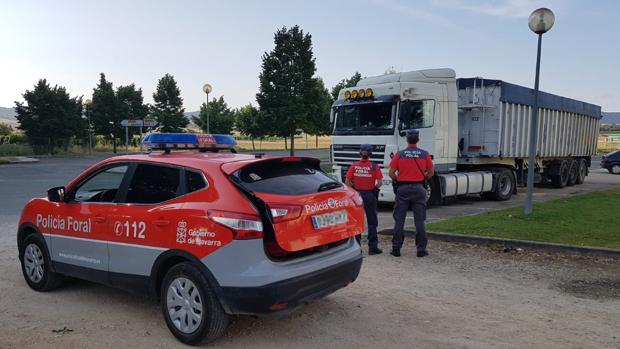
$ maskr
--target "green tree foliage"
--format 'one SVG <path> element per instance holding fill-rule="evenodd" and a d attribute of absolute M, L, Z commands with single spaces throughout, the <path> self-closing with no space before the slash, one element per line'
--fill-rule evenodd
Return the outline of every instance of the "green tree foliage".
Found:
<path fill-rule="evenodd" d="M 297 25 L 289 29 L 284 27 L 276 32 L 274 36 L 275 48 L 269 53 L 265 53 L 262 58 L 262 71 L 259 76 L 260 84 L 260 90 L 256 97 L 260 109 L 264 114 L 267 121 L 272 126 L 270 134 L 285 137 L 290 137 L 290 153 L 294 156 L 294 137 L 296 129 L 305 127 L 306 120 L 312 109 L 312 92 L 316 84 L 313 78 L 316 69 L 312 49 L 311 35 L 303 32 Z"/>
<path fill-rule="evenodd" d="M 113 152 L 116 153 L 116 140 L 123 134 L 124 130 L 121 124 L 124 116 L 118 112 L 118 102 L 117 97 L 114 91 L 112 82 L 107 81 L 104 73 L 101 73 L 99 84 L 93 89 L 92 103 L 89 108 L 88 112 L 96 134 L 101 134 L 112 140 L 113 144 Z"/>
<path fill-rule="evenodd" d="M 254 139 L 261 139 L 265 136 L 270 125 L 263 120 L 264 114 L 262 113 L 256 108 L 250 104 L 245 105 L 236 111 L 236 128 L 242 135 L 249 136 L 252 142 L 252 149 L 255 150 L 255 146 Z"/>
<path fill-rule="evenodd" d="M 10 124 L 2 122 L 0 122 L 0 135 L 4 136 L 6 135 L 10 135 L 12 132 L 13 134 L 13 128 Z"/>
<path fill-rule="evenodd" d="M 144 104 L 143 100 L 142 89 L 136 89 L 135 85 L 132 84 L 127 86 L 119 86 L 116 91 L 117 112 L 118 116 L 121 120 L 140 120 L 145 118 L 148 113 L 148 106 Z M 129 134 L 130 136 L 135 133 L 139 133 L 139 128 L 129 128 Z"/>
<path fill-rule="evenodd" d="M 362 75 L 358 72 L 355 72 L 351 77 L 347 79 L 343 79 L 333 87 L 332 88 L 331 92 L 331 96 L 334 101 L 338 99 L 339 92 L 344 88 L 356 86 L 357 83 L 362 79 Z"/>
<path fill-rule="evenodd" d="M 230 134 L 235 124 L 235 115 L 234 111 L 230 109 L 222 96 L 215 98 L 208 103 L 208 108 L 205 102 L 201 105 L 198 117 L 192 117 L 193 122 L 205 132 L 208 132 L 216 134 Z M 209 124 L 209 130 L 207 130 L 207 112 L 208 110 Z"/>
<path fill-rule="evenodd" d="M 306 125 L 305 131 L 309 134 L 315 135 L 316 146 L 318 149 L 318 137 L 324 135 L 330 134 L 331 132 L 330 115 L 331 105 L 333 101 L 329 92 L 325 87 L 322 79 L 317 77 L 313 79 L 314 81 L 314 87 L 311 92 L 311 97 L 314 102 L 311 106 L 311 110 Z"/>
<path fill-rule="evenodd" d="M 156 92 L 153 94 L 154 104 L 151 108 L 150 113 L 151 117 L 158 121 L 161 132 L 182 132 L 184 127 L 188 125 L 189 121 L 184 115 L 183 100 L 180 95 L 180 91 L 173 76 L 169 74 L 165 74 L 158 82 Z"/>
<path fill-rule="evenodd" d="M 27 90 L 23 95 L 25 103 L 15 102 L 19 128 L 25 132 L 31 145 L 36 152 L 46 151 L 52 155 L 55 149 L 61 147 L 67 147 L 72 136 L 83 134 L 87 124 L 82 120 L 81 115 L 82 106 L 81 99 L 70 97 L 65 88 L 57 86 L 51 87 L 45 79 L 40 79 L 32 91 Z"/>

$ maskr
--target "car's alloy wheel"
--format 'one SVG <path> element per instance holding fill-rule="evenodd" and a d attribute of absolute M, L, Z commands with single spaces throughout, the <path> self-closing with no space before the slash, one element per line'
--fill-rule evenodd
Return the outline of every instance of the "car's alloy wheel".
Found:
<path fill-rule="evenodd" d="M 616 174 L 620 174 L 620 165 L 613 165 L 611 168 L 611 173 Z"/>
<path fill-rule="evenodd" d="M 166 303 L 171 321 L 178 330 L 186 334 L 194 333 L 200 326 L 204 313 L 201 296 L 195 284 L 190 280 L 184 277 L 180 277 L 173 280 L 168 288 L 166 298 Z"/>
<path fill-rule="evenodd" d="M 34 243 L 29 243 L 31 244 L 27 245 L 24 251 L 24 266 L 27 276 L 31 281 L 35 283 L 39 283 L 42 279 L 44 275 L 45 262 L 43 254 L 40 248 Z"/>

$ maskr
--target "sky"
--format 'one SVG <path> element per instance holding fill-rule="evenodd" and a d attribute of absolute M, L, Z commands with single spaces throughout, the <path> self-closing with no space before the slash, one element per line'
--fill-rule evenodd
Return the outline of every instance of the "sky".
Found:
<path fill-rule="evenodd" d="M 604 111 L 620 111 L 620 1 L 608 0 L 451 0 L 247 1 L 129 1 L 62 1 L 0 0 L 0 106 L 10 107 L 41 78 L 45 78 L 53 85 L 65 86 L 70 94 L 89 99 L 102 71 L 115 86 L 134 83 L 143 90 L 146 102 L 150 103 L 158 79 L 166 73 L 172 74 L 178 82 L 187 112 L 197 110 L 206 97 L 201 88 L 205 82 L 213 86 L 211 97 L 223 96 L 232 108 L 255 102 L 262 55 L 273 49 L 273 34 L 280 27 L 298 25 L 312 36 L 317 72 L 328 88 L 359 70 L 365 76 L 381 75 L 391 66 L 398 71 L 448 67 L 455 69 L 458 77 L 480 77 L 498 79 L 525 86 L 533 86 L 536 54 L 536 35 L 527 27 L 527 17 L 536 7 L 550 7 L 556 14 L 555 26 L 543 38 L 540 86 L 541 90 L 601 105 Z"/>

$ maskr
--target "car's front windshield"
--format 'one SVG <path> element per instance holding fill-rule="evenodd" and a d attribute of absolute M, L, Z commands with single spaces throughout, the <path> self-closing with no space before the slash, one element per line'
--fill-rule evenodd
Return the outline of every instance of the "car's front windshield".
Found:
<path fill-rule="evenodd" d="M 335 123 L 334 134 L 341 134 L 361 132 L 368 133 L 378 132 L 382 133 L 389 130 L 390 134 L 394 128 L 394 103 L 370 103 L 366 104 L 343 105 L 335 108 Z"/>

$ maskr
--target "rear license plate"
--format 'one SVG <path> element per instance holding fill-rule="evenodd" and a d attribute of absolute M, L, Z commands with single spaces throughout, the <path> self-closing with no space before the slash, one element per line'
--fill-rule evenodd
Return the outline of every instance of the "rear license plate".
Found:
<path fill-rule="evenodd" d="M 342 210 L 340 211 L 332 212 L 324 214 L 312 216 L 312 222 L 314 229 L 320 229 L 328 227 L 346 223 L 348 219 L 347 211 Z"/>

